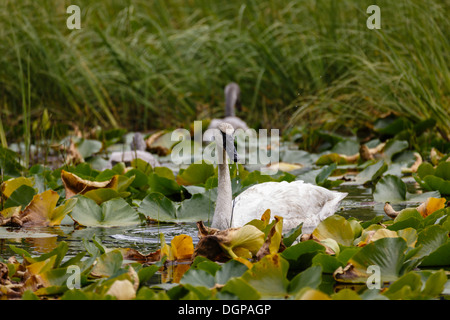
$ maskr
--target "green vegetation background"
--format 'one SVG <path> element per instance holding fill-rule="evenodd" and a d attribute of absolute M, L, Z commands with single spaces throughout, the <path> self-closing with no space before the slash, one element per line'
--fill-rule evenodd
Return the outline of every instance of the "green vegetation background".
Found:
<path fill-rule="evenodd" d="M 360 126 L 389 111 L 393 111 L 414 121 L 434 118 L 442 135 L 448 138 L 450 123 L 450 73 L 449 68 L 450 38 L 449 1 L 415 0 L 388 1 L 322 0 L 265 0 L 261 1 L 155 0 L 56 1 L 6 0 L 0 2 L 0 114 L 7 140 L 23 135 L 23 123 L 40 118 L 45 109 L 49 110 L 55 128 L 76 123 L 83 128 L 96 125 L 141 130 L 187 125 L 193 120 L 223 116 L 223 87 L 231 80 L 241 85 L 244 109 L 238 114 L 252 126 L 285 128 L 300 124 L 335 130 Z M 381 9 L 381 30 L 370 30 L 366 27 L 367 7 L 376 3 Z M 81 7 L 81 30 L 68 30 L 66 9 L 71 3 Z"/>

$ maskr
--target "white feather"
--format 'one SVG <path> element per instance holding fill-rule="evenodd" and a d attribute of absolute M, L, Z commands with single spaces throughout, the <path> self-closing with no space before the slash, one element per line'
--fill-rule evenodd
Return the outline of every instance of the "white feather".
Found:
<path fill-rule="evenodd" d="M 262 215 L 267 209 L 271 209 L 271 220 L 275 215 L 283 217 L 283 233 L 303 223 L 302 229 L 303 233 L 310 233 L 321 221 L 334 214 L 337 210 L 340 202 L 348 194 L 335 191 L 331 191 L 325 188 L 300 181 L 289 182 L 268 182 L 259 184 L 251 187 L 236 197 L 233 209 L 231 227 L 236 227 L 244 225 L 254 219 L 260 219 Z"/>

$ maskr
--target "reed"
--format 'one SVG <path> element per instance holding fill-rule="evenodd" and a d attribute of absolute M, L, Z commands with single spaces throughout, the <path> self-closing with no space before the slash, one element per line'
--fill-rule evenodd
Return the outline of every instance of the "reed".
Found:
<path fill-rule="evenodd" d="M 413 120 L 435 117 L 441 131 L 450 134 L 450 87 L 449 54 L 450 50 L 448 8 L 444 2 L 425 0 L 376 1 L 382 11 L 382 27 L 379 31 L 366 29 L 367 8 L 374 1 L 334 0 L 289 0 L 237 1 L 177 0 L 155 1 L 133 0 L 77 1 L 82 11 L 81 30 L 67 30 L 66 23 L 68 2 L 4 0 L 0 4 L 0 87 L 5 107 L 1 112 L 6 135 L 14 133 L 9 123 L 17 117 L 25 104 L 33 108 L 47 108 L 55 121 L 67 122 L 78 121 L 86 126 L 119 127 L 138 130 L 173 127 L 188 124 L 199 117 L 217 117 L 223 114 L 223 88 L 230 80 L 241 84 L 244 111 L 239 115 L 253 126 L 287 128 L 298 125 L 321 126 L 333 130 L 345 127 L 363 125 L 366 121 L 389 111 L 394 111 Z M 22 99 L 29 88 L 28 102 Z M 26 109 L 29 116 L 34 111 Z"/>

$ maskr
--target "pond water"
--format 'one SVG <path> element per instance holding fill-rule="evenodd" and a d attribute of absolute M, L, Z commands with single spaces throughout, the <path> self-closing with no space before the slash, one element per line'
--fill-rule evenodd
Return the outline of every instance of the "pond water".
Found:
<path fill-rule="evenodd" d="M 22 248 L 33 255 L 39 255 L 50 251 L 56 247 L 60 241 L 66 241 L 69 248 L 65 258 L 68 259 L 81 251 L 85 251 L 83 239 L 90 240 L 94 235 L 108 248 L 133 248 L 146 255 L 160 248 L 160 233 L 164 234 L 166 242 L 170 243 L 174 236 L 181 234 L 186 234 L 191 236 L 195 245 L 198 241 L 196 223 L 173 224 L 163 223 L 155 223 L 142 226 L 124 227 L 84 227 L 78 228 L 73 225 L 63 225 L 52 227 L 16 228 L 8 228 L 8 231 L 25 231 L 40 232 L 54 235 L 53 237 L 33 238 L 16 238 L 0 239 L 0 256 L 5 259 L 15 254 L 10 248 L 10 244 Z M 347 192 L 348 196 L 341 202 L 341 207 L 337 213 L 347 218 L 353 217 L 363 221 L 368 221 L 378 215 L 384 215 L 383 204 L 374 202 L 371 189 L 360 185 L 349 183 L 345 183 L 332 190 Z M 420 192 L 413 181 L 406 181 L 409 192 Z M 397 211 L 407 207 L 403 204 L 394 206 Z"/>

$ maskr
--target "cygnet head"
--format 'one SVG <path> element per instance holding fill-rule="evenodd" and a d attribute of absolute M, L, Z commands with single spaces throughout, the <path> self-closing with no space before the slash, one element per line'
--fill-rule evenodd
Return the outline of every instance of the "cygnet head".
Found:
<path fill-rule="evenodd" d="M 140 150 L 144 151 L 146 148 L 146 143 L 144 139 L 142 134 L 140 132 L 136 132 L 133 137 L 132 142 L 130 143 L 131 151 Z"/>
<path fill-rule="evenodd" d="M 215 135 L 215 139 L 218 147 L 224 151 L 225 149 L 232 162 L 239 162 L 239 157 L 235 148 L 233 135 L 235 130 L 231 124 L 225 122 L 219 123 L 218 129 Z"/>

